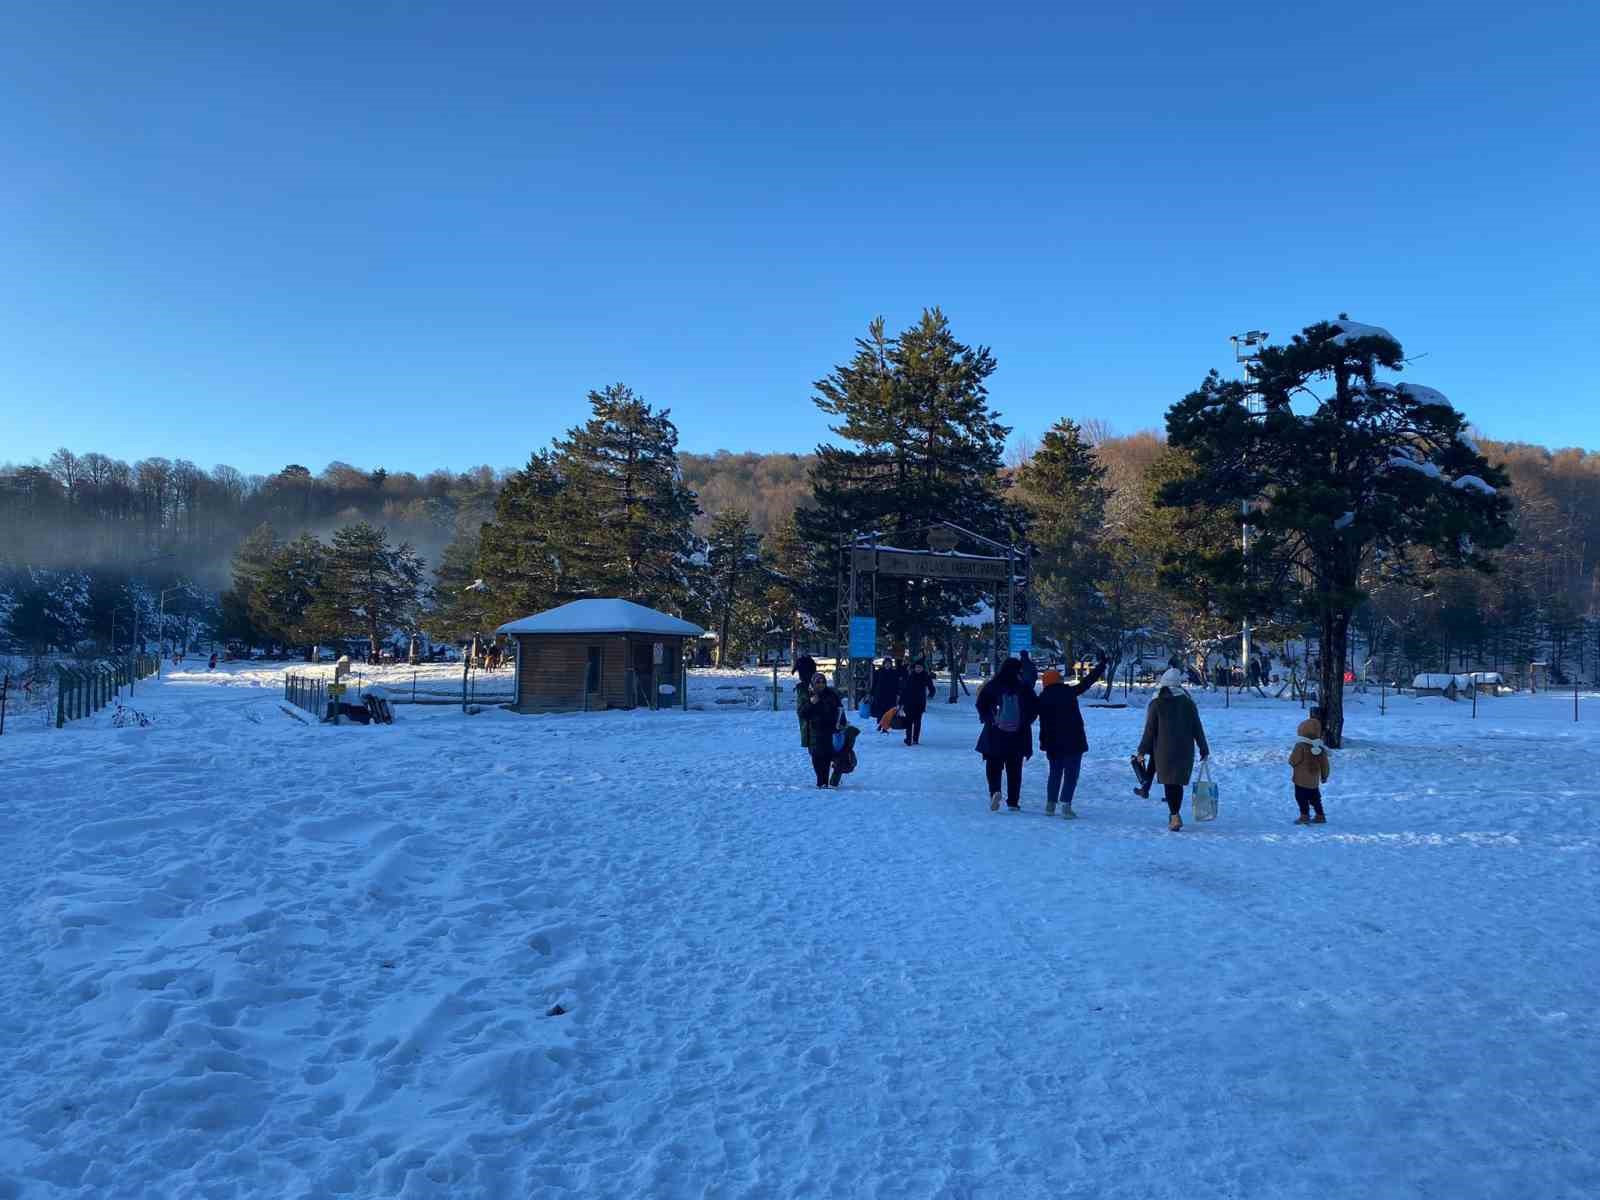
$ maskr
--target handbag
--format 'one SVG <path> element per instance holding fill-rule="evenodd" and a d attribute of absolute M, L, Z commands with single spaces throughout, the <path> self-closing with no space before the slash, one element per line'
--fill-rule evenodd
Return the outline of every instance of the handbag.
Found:
<path fill-rule="evenodd" d="M 844 750 L 847 744 L 847 735 L 848 723 L 842 708 L 832 738 L 833 753 L 837 754 Z"/>
<path fill-rule="evenodd" d="M 1208 760 L 1203 760 L 1192 790 L 1192 810 L 1195 821 L 1208 821 L 1216 819 L 1218 811 L 1218 786 L 1211 777 Z"/>

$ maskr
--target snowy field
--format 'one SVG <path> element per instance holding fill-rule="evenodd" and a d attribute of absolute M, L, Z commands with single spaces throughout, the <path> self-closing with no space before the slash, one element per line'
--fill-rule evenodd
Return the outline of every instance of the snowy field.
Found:
<path fill-rule="evenodd" d="M 933 706 L 920 748 L 866 732 L 859 770 L 839 793 L 814 791 L 791 709 L 531 716 L 406 706 L 393 726 L 319 728 L 283 712 L 278 666 L 247 665 L 138 685 L 151 727 L 113 729 L 111 715 L 0 738 L 0 1198 L 596 1197 L 1571 1198 L 1600 1196 L 1600 699 L 1523 697 L 1468 704 L 1352 697 L 1352 744 L 1335 756 L 1326 827 L 1296 828 L 1285 759 L 1301 711 L 1289 703 L 1200 697 L 1223 788 L 1221 820 L 1167 834 L 1164 807 L 1130 792 L 1140 708 L 1086 710 L 1091 745 L 1074 824 L 1042 817 L 1043 771 L 1029 770 L 1021 815 L 987 811 L 970 704 Z"/>

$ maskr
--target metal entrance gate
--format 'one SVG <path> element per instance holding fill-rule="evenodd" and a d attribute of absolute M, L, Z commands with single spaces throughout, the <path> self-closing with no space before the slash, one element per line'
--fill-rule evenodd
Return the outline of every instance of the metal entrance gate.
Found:
<path fill-rule="evenodd" d="M 877 580 L 879 576 L 971 583 L 991 599 L 995 626 L 991 674 L 1007 654 L 1032 648 L 1032 629 L 1028 619 L 1031 587 L 1031 547 L 999 542 L 945 521 L 917 529 L 894 532 L 895 544 L 885 542 L 877 532 L 864 533 L 840 542 L 838 642 L 850 707 L 855 707 L 861 684 L 859 665 L 876 657 Z M 896 543 L 913 540 L 924 534 L 928 549 L 914 549 Z M 984 554 L 957 550 L 963 543 L 983 548 Z"/>

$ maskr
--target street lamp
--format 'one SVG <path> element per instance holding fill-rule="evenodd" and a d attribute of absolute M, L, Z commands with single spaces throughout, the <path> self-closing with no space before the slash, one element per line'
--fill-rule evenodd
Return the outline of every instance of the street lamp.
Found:
<path fill-rule="evenodd" d="M 1268 331 L 1250 330 L 1245 333 L 1230 336 L 1230 341 L 1233 345 L 1236 363 L 1241 364 L 1241 373 L 1247 386 L 1249 382 L 1249 364 L 1258 361 L 1269 336 Z M 1241 666 L 1244 676 L 1245 686 L 1249 686 L 1251 657 L 1251 625 L 1247 615 L 1242 622 L 1241 635 Z M 1248 558 L 1250 501 L 1247 497 L 1241 502 L 1244 521 L 1241 527 L 1241 541 L 1243 554 Z M 1247 391 L 1246 410 L 1251 417 L 1259 415 L 1265 410 L 1260 398 L 1252 398 Z"/>
<path fill-rule="evenodd" d="M 175 593 L 183 590 L 183 585 L 173 585 L 160 591 L 160 614 L 157 633 L 158 644 L 157 663 L 157 679 L 161 676 L 163 654 L 164 648 L 161 643 L 165 632 L 164 614 L 166 597 L 170 593 Z"/>

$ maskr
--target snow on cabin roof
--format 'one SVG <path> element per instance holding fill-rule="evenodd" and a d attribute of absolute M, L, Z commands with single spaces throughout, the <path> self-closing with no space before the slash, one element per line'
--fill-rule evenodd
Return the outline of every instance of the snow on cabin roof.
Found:
<path fill-rule="evenodd" d="M 1328 322 L 1342 331 L 1331 340 L 1332 344 L 1343 345 L 1367 337 L 1380 337 L 1392 342 L 1397 342 L 1393 335 L 1384 328 L 1343 319 Z"/>
<path fill-rule="evenodd" d="M 548 611 L 503 624 L 496 632 L 506 634 L 594 634 L 627 633 L 663 636 L 698 637 L 705 631 L 689 622 L 623 599 L 586 599 L 571 602 Z"/>

